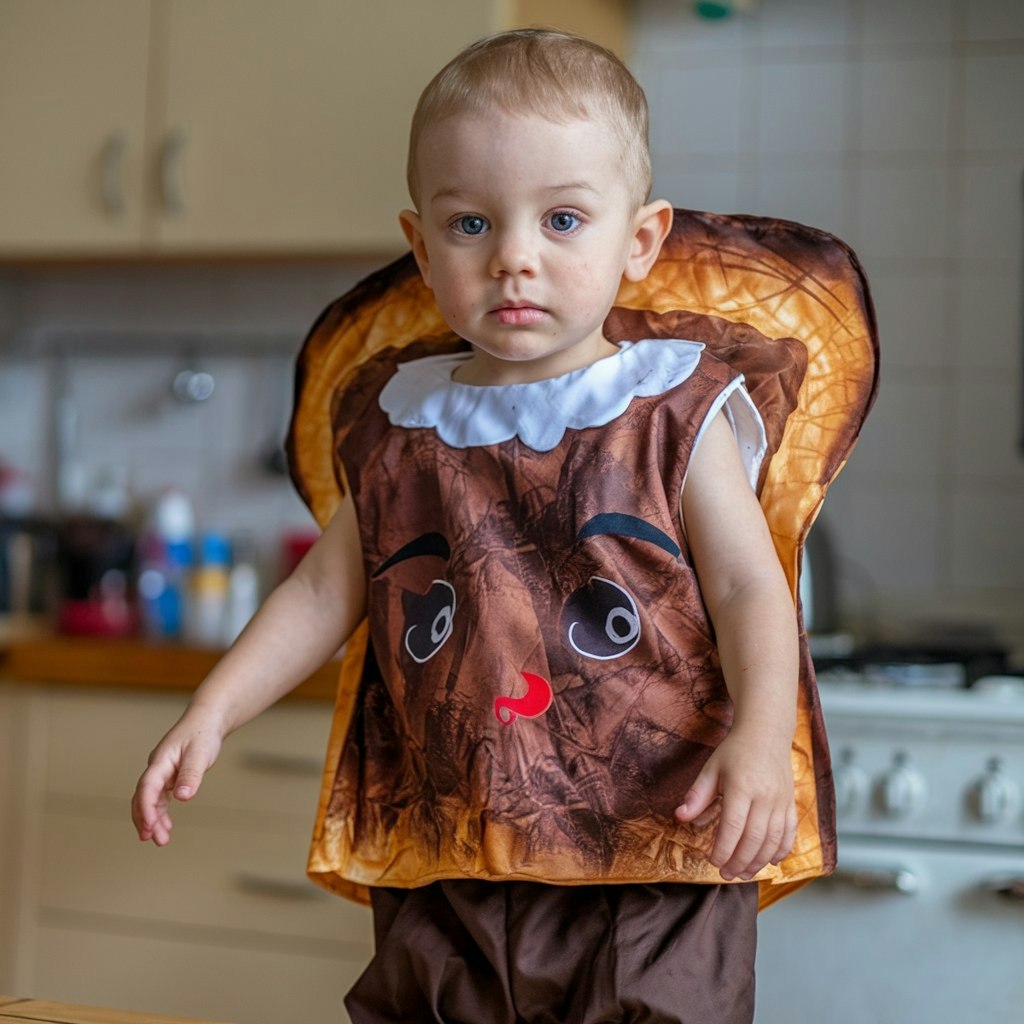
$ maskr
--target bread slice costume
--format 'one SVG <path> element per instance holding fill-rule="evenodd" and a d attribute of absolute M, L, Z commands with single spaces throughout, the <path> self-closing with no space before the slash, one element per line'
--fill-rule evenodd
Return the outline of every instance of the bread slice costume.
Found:
<path fill-rule="evenodd" d="M 621 352 L 578 373 L 631 374 L 623 406 L 573 424 L 570 408 L 547 439 L 504 434 L 454 439 L 417 402 L 431 372 L 438 372 L 444 401 L 466 396 L 443 383 L 464 344 L 444 324 L 409 255 L 378 272 L 331 305 L 313 327 L 299 358 L 289 452 L 294 483 L 322 525 L 349 491 L 356 503 L 368 580 L 369 616 L 346 647 L 308 871 L 315 882 L 366 903 L 369 884 L 411 888 L 446 876 L 559 883 L 721 882 L 707 858 L 715 829 L 679 825 L 671 812 L 730 725 L 731 709 L 679 519 L 678 494 L 701 426 L 724 407 L 742 444 L 757 449 L 747 462 L 795 600 L 803 540 L 856 438 L 877 386 L 877 338 L 867 283 L 854 253 L 830 235 L 789 222 L 676 211 L 672 232 L 646 281 L 623 284 L 604 331 Z M 793 852 L 757 875 L 762 908 L 835 865 L 834 806 L 828 752 L 806 639 L 802 636 L 797 728 L 792 747 L 799 826 Z M 653 388 L 641 363 L 651 358 L 666 378 Z M 460 409 L 448 410 L 447 423 L 461 423 Z"/>

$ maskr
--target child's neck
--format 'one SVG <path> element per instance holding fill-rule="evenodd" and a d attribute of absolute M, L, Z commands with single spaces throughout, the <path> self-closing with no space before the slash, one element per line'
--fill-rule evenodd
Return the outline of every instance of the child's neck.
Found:
<path fill-rule="evenodd" d="M 531 383 L 556 378 L 583 368 L 619 352 L 618 346 L 603 338 L 585 350 L 573 349 L 535 359 L 513 360 L 499 358 L 474 346 L 472 357 L 454 371 L 452 378 L 457 383 L 478 386 L 502 386 Z"/>

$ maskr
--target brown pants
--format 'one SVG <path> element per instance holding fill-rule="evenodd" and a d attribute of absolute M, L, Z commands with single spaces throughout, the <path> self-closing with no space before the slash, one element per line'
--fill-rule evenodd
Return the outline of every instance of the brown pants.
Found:
<path fill-rule="evenodd" d="M 344 1001 L 354 1024 L 688 1024 L 749 1024 L 753 1020 L 757 898 L 757 884 L 702 886 L 685 884 L 557 886 L 524 882 L 499 883 L 460 879 L 409 890 L 382 888 L 372 890 L 377 953 Z"/>

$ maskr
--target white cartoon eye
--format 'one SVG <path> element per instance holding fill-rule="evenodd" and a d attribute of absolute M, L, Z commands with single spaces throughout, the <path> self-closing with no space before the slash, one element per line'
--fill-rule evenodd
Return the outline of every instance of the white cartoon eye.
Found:
<path fill-rule="evenodd" d="M 606 579 L 595 576 L 583 587 L 574 592 L 567 602 L 562 617 L 562 624 L 571 647 L 585 657 L 601 660 L 610 660 L 620 657 L 635 647 L 639 640 L 641 631 L 639 614 L 633 598 L 625 589 Z"/>
<path fill-rule="evenodd" d="M 404 638 L 405 648 L 416 662 L 423 663 L 431 659 L 453 633 L 456 600 L 454 588 L 446 581 L 434 580 L 429 591 L 422 595 L 408 592 L 403 597 L 406 627 Z"/>

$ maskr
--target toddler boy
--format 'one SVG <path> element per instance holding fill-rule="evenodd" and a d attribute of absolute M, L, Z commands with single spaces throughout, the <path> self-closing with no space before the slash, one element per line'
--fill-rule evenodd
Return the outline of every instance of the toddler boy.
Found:
<path fill-rule="evenodd" d="M 371 887 L 377 954 L 346 1000 L 353 1021 L 739 1022 L 752 1020 L 757 882 L 789 853 L 796 829 L 791 754 L 799 670 L 796 613 L 752 484 L 765 446 L 759 418 L 737 375 L 689 340 L 612 344 L 601 330 L 621 283 L 645 279 L 672 224 L 669 203 L 651 200 L 646 98 L 623 64 L 598 46 L 560 33 L 526 30 L 484 39 L 457 56 L 426 88 L 414 116 L 407 171 L 413 203 L 399 216 L 419 268 L 448 326 L 470 346 L 436 352 L 389 351 L 361 366 L 335 401 L 335 450 L 347 495 L 316 545 L 198 689 L 186 713 L 155 749 L 132 802 L 138 836 L 164 846 L 170 837 L 169 798 L 192 799 L 226 736 L 303 680 L 369 619 L 372 656 L 353 704 L 316 854 L 339 892 Z"/>

